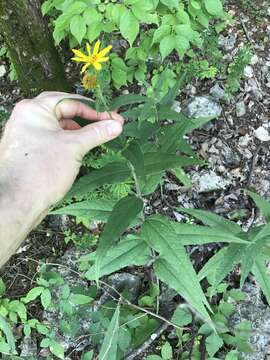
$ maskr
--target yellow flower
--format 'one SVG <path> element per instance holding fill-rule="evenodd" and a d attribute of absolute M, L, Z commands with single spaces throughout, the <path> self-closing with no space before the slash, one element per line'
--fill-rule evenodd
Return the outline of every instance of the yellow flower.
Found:
<path fill-rule="evenodd" d="M 86 73 L 83 78 L 82 81 L 83 86 L 86 90 L 90 90 L 95 88 L 97 83 L 97 79 L 95 75 L 93 75 Z"/>
<path fill-rule="evenodd" d="M 86 44 L 86 48 L 87 54 L 85 54 L 79 50 L 73 49 L 72 50 L 75 55 L 76 56 L 71 59 L 77 62 L 81 62 L 86 64 L 82 67 L 81 73 L 84 73 L 88 68 L 88 67 L 92 66 L 98 71 L 102 69 L 101 63 L 105 62 L 109 60 L 109 57 L 104 56 L 111 50 L 112 46 L 110 45 L 100 51 L 100 42 L 99 40 L 95 43 L 94 48 L 92 53 L 91 51 L 91 47 L 89 43 Z"/>

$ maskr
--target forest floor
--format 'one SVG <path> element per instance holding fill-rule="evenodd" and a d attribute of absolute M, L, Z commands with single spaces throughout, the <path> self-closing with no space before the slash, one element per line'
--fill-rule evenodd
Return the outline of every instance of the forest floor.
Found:
<path fill-rule="evenodd" d="M 234 24 L 221 34 L 219 42 L 227 60 L 233 60 L 241 46 L 245 44 L 250 46 L 253 54 L 250 64 L 245 67 L 240 89 L 229 102 L 224 101 L 220 92 L 224 87 L 226 79 L 196 81 L 184 89 L 179 100 L 180 107 L 193 97 L 212 94 L 222 106 L 222 112 L 218 119 L 189 135 L 189 142 L 200 156 L 209 162 L 208 168 L 200 171 L 198 176 L 190 170 L 189 175 L 193 182 L 192 189 L 182 186 L 172 175 L 166 178 L 162 191 L 158 189 L 148 200 L 147 206 L 149 213 L 165 213 L 177 221 L 182 221 L 183 215 L 175 211 L 175 207 L 190 207 L 206 209 L 231 219 L 235 219 L 246 228 L 254 221 L 260 221 L 253 204 L 245 195 L 243 190 L 248 187 L 253 189 L 270 201 L 270 36 L 270 1 L 243 1 L 233 0 L 229 2 L 228 9 L 234 17 Z M 0 274 L 7 285 L 7 296 L 14 299 L 23 296 L 32 286 L 39 261 L 56 263 L 72 245 L 64 242 L 64 231 L 75 227 L 73 219 L 48 216 L 39 227 L 30 234 L 21 249 L 12 258 Z M 10 82 L 5 74 L 0 73 L 0 119 L 8 114 L 15 103 L 22 98 L 20 90 L 15 83 Z M 213 248 L 206 246 L 196 246 L 190 251 L 195 267 L 200 268 L 213 252 Z M 42 317 L 42 311 L 37 305 L 33 305 L 30 310 L 32 316 Z M 239 277 L 236 271 L 229 280 L 237 286 L 239 282 Z M 263 360 L 262 353 L 258 355 L 247 359 Z M 256 287 L 254 279 L 250 276 L 249 283 Z M 209 189 L 209 178 L 216 179 Z M 81 227 L 75 231 L 92 231 Z M 142 355 L 136 359 L 143 359 Z M 74 359 L 79 358 L 74 354 Z"/>

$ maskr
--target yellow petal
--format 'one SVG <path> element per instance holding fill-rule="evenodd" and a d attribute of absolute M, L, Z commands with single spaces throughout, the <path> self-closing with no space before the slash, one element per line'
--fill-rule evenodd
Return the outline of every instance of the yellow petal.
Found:
<path fill-rule="evenodd" d="M 101 58 L 100 58 L 96 61 L 101 62 L 105 62 L 109 60 L 109 57 L 103 57 Z"/>
<path fill-rule="evenodd" d="M 70 59 L 77 62 L 87 62 L 87 60 L 83 58 L 74 57 Z"/>
<path fill-rule="evenodd" d="M 91 47 L 89 43 L 87 43 L 86 46 L 87 52 L 89 57 L 90 55 L 91 57 Z"/>
<path fill-rule="evenodd" d="M 99 51 L 100 45 L 100 41 L 98 40 L 95 44 L 93 52 L 93 56 L 97 55 Z"/>
<path fill-rule="evenodd" d="M 82 68 L 81 73 L 84 73 L 88 68 L 88 67 L 92 64 L 89 63 L 85 64 Z"/>
<path fill-rule="evenodd" d="M 78 57 L 82 58 L 86 58 L 86 55 L 81 52 L 81 51 L 74 49 L 72 49 L 73 53 Z"/>
<path fill-rule="evenodd" d="M 102 67 L 100 63 L 98 62 L 93 62 L 93 67 L 94 65 L 95 69 L 99 71 L 99 69 L 100 71 Z"/>
<path fill-rule="evenodd" d="M 106 55 L 112 48 L 112 46 L 110 45 L 108 46 L 99 52 L 98 57 L 102 57 Z"/>

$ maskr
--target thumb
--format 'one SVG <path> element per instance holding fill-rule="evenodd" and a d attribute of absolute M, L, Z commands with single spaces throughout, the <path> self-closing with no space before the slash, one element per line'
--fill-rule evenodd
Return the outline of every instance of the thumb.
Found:
<path fill-rule="evenodd" d="M 68 137 L 68 140 L 76 144 L 77 149 L 79 155 L 83 157 L 86 153 L 95 147 L 99 146 L 115 138 L 122 133 L 122 122 L 115 120 L 103 120 L 91 124 L 84 127 L 79 130 L 65 132 Z"/>

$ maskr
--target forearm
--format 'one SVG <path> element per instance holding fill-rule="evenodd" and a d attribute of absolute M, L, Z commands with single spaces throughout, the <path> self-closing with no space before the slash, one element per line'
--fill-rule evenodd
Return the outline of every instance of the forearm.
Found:
<path fill-rule="evenodd" d="M 27 168 L 23 171 L 23 161 L 20 163 L 14 160 L 0 144 L 0 267 L 9 259 L 11 255 L 15 253 L 17 249 L 30 231 L 43 219 L 47 212 L 47 204 L 43 203 L 38 195 L 38 183 L 36 189 L 31 189 L 30 177 L 34 174 L 27 174 Z"/>

